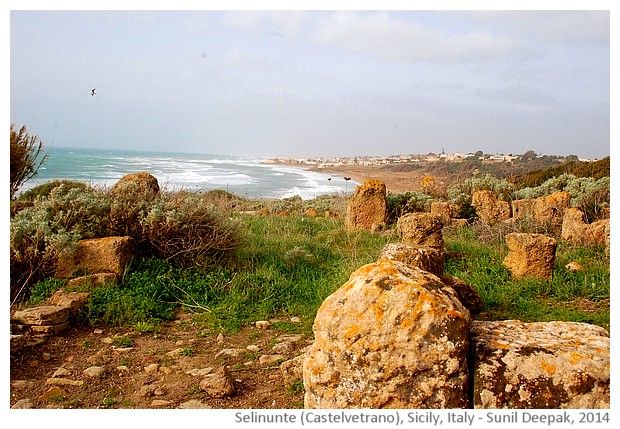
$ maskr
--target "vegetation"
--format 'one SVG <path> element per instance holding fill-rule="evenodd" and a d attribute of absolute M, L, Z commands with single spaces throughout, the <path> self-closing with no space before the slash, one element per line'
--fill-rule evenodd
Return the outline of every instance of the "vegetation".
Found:
<path fill-rule="evenodd" d="M 140 253 L 130 266 L 118 287 L 93 289 L 80 317 L 84 324 L 131 325 L 139 332 L 156 332 L 159 322 L 172 318 L 178 307 L 197 312 L 196 321 L 208 328 L 234 330 L 253 321 L 285 315 L 301 317 L 309 330 L 317 310 L 325 298 L 344 283 L 356 268 L 376 260 L 385 243 L 399 240 L 393 229 L 380 234 L 347 231 L 342 220 L 347 200 L 341 195 L 326 195 L 307 202 L 297 198 L 273 201 L 244 199 L 223 191 L 204 193 L 161 193 L 154 198 L 137 202 L 131 215 L 135 221 L 127 230 L 139 245 Z M 550 232 L 543 226 L 526 220 L 512 224 L 487 225 L 476 221 L 465 227 L 444 229 L 447 251 L 446 271 L 464 280 L 477 290 L 485 304 L 481 319 L 562 320 L 593 323 L 609 329 L 610 266 L 605 249 L 594 247 L 577 247 L 559 238 L 553 281 L 513 279 L 502 263 L 507 251 L 504 239 L 508 232 Z M 98 237 L 119 233 L 113 218 L 116 196 L 104 190 L 70 182 L 56 182 L 30 190 L 19 198 L 30 203 L 11 217 L 11 299 L 32 305 L 40 302 L 64 284 L 50 278 L 56 258 L 63 252 L 71 250 L 79 239 Z M 448 200 L 467 209 L 474 191 L 484 189 L 492 190 L 503 200 L 544 195 L 555 190 L 565 190 L 571 193 L 573 205 L 590 211 L 593 216 L 601 215 L 609 206 L 609 177 L 583 178 L 568 174 L 557 176 L 531 188 L 519 188 L 512 182 L 487 174 L 478 174 L 452 186 L 447 191 Z M 428 211 L 436 196 L 409 192 L 387 195 L 388 225 L 393 224 L 400 215 L 411 211 Z M 569 271 L 564 265 L 575 260 L 586 269 L 578 272 Z M 340 216 L 323 216 L 328 211 Z"/>
<path fill-rule="evenodd" d="M 43 153 L 43 144 L 36 135 L 30 135 L 25 124 L 17 131 L 14 124 L 10 123 L 10 197 L 12 201 L 15 194 L 26 181 L 36 176 L 39 168 L 45 161 L 47 155 Z"/>

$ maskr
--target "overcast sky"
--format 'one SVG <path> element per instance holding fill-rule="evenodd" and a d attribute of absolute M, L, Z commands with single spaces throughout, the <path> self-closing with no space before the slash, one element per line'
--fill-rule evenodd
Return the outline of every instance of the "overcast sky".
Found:
<path fill-rule="evenodd" d="M 610 11 L 331 11 L 10 11 L 10 121 L 26 125 L 49 146 L 116 149 L 141 149 L 239 155 L 280 156 L 341 156 L 452 152 L 519 153 L 532 149 L 539 153 L 602 158 L 610 153 Z"/>

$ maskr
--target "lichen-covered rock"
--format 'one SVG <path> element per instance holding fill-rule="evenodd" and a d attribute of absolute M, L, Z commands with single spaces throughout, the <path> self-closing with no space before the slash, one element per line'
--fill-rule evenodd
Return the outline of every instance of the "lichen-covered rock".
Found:
<path fill-rule="evenodd" d="M 58 261 L 55 275 L 59 278 L 71 278 L 80 275 L 106 272 L 115 274 L 120 279 L 123 275 L 127 265 L 134 255 L 134 240 L 130 237 L 107 237 L 102 238 L 83 240 L 79 241 L 76 251 L 72 253 L 61 254 Z"/>
<path fill-rule="evenodd" d="M 387 211 L 386 198 L 386 188 L 385 183 L 379 180 L 368 179 L 361 185 L 357 186 L 353 195 L 348 202 L 347 208 L 346 223 L 348 230 L 361 230 L 376 231 L 384 228 L 386 220 Z"/>
<path fill-rule="evenodd" d="M 561 226 L 565 210 L 570 207 L 570 193 L 565 191 L 558 191 L 549 195 L 536 198 L 533 207 L 534 219 L 542 223 L 546 223 L 554 225 Z"/>
<path fill-rule="evenodd" d="M 413 213 L 408 213 L 400 217 L 397 222 L 397 231 L 403 243 L 415 246 L 428 247 L 437 249 L 443 252 L 444 248 L 444 242 L 442 232 L 443 224 L 440 216 L 435 215 L 428 213 L 415 212 Z"/>
<path fill-rule="evenodd" d="M 444 253 L 436 248 L 415 246 L 403 243 L 390 243 L 385 245 L 378 259 L 389 259 L 395 261 L 401 262 L 406 265 L 412 267 L 417 267 L 436 275 L 440 276 L 443 274 L 445 266 L 445 257 Z"/>
<path fill-rule="evenodd" d="M 313 328 L 316 340 L 306 353 L 303 365 L 305 408 L 467 408 L 468 370 L 466 360 L 470 315 L 451 289 L 442 284 L 437 277 L 418 268 L 411 268 L 385 258 L 357 269 L 345 284 L 325 300 L 318 311 Z"/>
<path fill-rule="evenodd" d="M 475 192 L 472 197 L 472 206 L 476 209 L 476 213 L 479 219 L 485 222 L 493 224 L 510 218 L 510 205 L 507 201 L 498 200 L 494 193 L 488 190 L 481 190 Z"/>
<path fill-rule="evenodd" d="M 503 265 L 509 269 L 514 277 L 533 277 L 550 280 L 552 279 L 557 241 L 551 237 L 542 234 L 522 233 L 511 233 L 506 235 L 505 240 L 510 251 L 503 261 Z"/>
<path fill-rule="evenodd" d="M 608 408 L 610 404 L 610 340 L 608 332 L 597 326 L 573 322 L 544 322 L 526 323 L 514 320 L 502 321 L 476 321 L 472 323 L 471 332 L 473 367 L 473 408 L 515 408 L 519 409 L 580 408 Z"/>

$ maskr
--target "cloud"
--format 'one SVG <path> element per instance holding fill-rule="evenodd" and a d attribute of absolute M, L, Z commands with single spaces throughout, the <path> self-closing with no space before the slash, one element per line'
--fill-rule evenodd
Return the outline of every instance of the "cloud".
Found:
<path fill-rule="evenodd" d="M 494 89 L 484 88 L 478 89 L 473 93 L 478 97 L 491 100 L 505 104 L 510 104 L 515 105 L 521 109 L 531 111 L 542 111 L 550 104 L 554 102 L 553 97 L 544 94 L 536 90 L 529 86 L 520 84 Z"/>
<path fill-rule="evenodd" d="M 298 35 L 302 28 L 306 15 L 304 11 L 225 11 L 223 17 L 225 23 L 234 27 L 263 32 L 278 37 L 292 37 Z"/>
<path fill-rule="evenodd" d="M 472 12 L 462 15 L 463 19 L 469 19 L 478 24 L 483 23 L 519 38 L 526 39 L 532 42 L 547 42 L 577 44 L 596 44 L 609 45 L 610 37 L 610 11 L 600 11 L 582 10 L 578 11 L 497 11 Z"/>
<path fill-rule="evenodd" d="M 326 15 L 318 25 L 313 37 L 315 41 L 327 44 L 332 44 L 350 52 L 371 54 L 385 60 L 400 61 L 419 61 L 450 62 L 474 59 L 488 59 L 506 56 L 522 50 L 524 46 L 517 40 L 480 30 L 456 33 L 452 33 L 404 19 L 384 11 L 369 13 L 342 11 Z"/>

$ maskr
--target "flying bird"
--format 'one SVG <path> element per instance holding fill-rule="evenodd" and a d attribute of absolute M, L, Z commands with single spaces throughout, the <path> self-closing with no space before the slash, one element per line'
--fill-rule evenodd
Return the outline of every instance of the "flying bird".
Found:
<path fill-rule="evenodd" d="M 95 96 L 96 94 L 96 88 L 93 88 L 91 91 L 91 96 Z"/>

